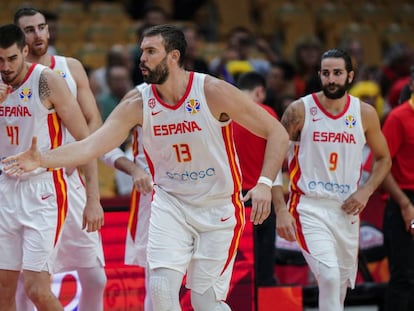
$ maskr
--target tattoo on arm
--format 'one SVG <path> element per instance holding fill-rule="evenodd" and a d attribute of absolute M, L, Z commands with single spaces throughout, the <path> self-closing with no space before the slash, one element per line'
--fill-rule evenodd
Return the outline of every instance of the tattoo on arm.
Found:
<path fill-rule="evenodd" d="M 39 85 L 39 91 L 40 99 L 43 100 L 44 100 L 50 96 L 50 90 L 46 76 L 42 73 L 40 76 Z"/>
<path fill-rule="evenodd" d="M 281 120 L 282 125 L 284 126 L 289 134 L 290 138 L 290 140 L 294 141 L 298 141 L 300 137 L 301 131 L 301 127 L 303 124 L 303 117 L 295 104 L 295 106 L 292 105 L 286 110 Z"/>

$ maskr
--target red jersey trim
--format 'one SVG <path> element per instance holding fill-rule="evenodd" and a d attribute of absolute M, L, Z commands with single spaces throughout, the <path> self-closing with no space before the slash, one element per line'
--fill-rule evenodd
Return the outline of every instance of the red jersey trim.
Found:
<path fill-rule="evenodd" d="M 50 68 L 53 70 L 56 64 L 56 60 L 54 56 L 52 54 L 50 59 L 51 61 L 51 63 L 49 67 Z"/>
<path fill-rule="evenodd" d="M 55 149 L 63 144 L 63 135 L 62 131 L 63 131 L 60 118 L 59 117 L 56 112 L 55 112 L 48 114 L 47 119 L 48 127 L 50 142 L 51 149 Z M 55 169 L 51 168 L 46 169 L 49 171 L 53 171 Z"/>
<path fill-rule="evenodd" d="M 297 229 L 296 236 L 297 241 L 301 248 L 305 250 L 305 251 L 309 253 L 309 249 L 308 249 L 299 218 L 299 215 L 297 211 L 297 207 L 300 201 L 301 195 L 300 193 L 296 192 L 291 192 L 291 195 L 289 201 L 289 211 L 293 216 L 296 222 Z"/>
<path fill-rule="evenodd" d="M 158 93 L 155 85 L 153 83 L 151 86 L 153 93 L 158 102 L 163 106 L 169 109 L 175 110 L 179 108 L 182 105 L 189 94 L 191 90 L 193 82 L 194 74 L 194 72 L 190 72 L 189 75 L 189 79 L 187 87 L 185 92 L 181 99 L 173 106 L 166 104 L 160 97 Z"/>
<path fill-rule="evenodd" d="M 151 175 L 153 177 L 153 181 L 155 179 L 155 175 L 154 166 L 150 158 L 145 149 L 144 148 L 144 152 L 148 165 Z"/>
<path fill-rule="evenodd" d="M 57 223 L 54 242 L 55 247 L 57 243 L 61 234 L 66 217 L 68 208 L 67 189 L 67 185 L 66 181 L 64 177 L 64 173 L 63 169 L 60 169 L 52 171 L 55 188 L 58 211 L 57 216 Z"/>
<path fill-rule="evenodd" d="M 128 222 L 128 231 L 133 242 L 134 241 L 135 243 L 136 236 L 135 236 L 137 228 L 138 216 L 137 218 L 138 210 L 138 204 L 140 197 L 140 193 L 134 189 L 131 194 L 130 209 L 129 217 Z"/>
<path fill-rule="evenodd" d="M 232 201 L 235 208 L 235 216 L 236 224 L 234 228 L 234 232 L 232 241 L 229 248 L 228 257 L 222 270 L 221 274 L 223 274 L 236 254 L 244 227 L 245 223 L 244 207 L 241 201 L 240 193 L 242 184 L 241 181 L 241 172 L 237 164 L 236 157 L 236 153 L 234 145 L 232 132 L 230 123 L 222 128 L 222 133 L 225 146 L 229 161 L 230 169 L 234 186 L 234 189 L 232 197 Z"/>
<path fill-rule="evenodd" d="M 36 65 L 35 63 L 32 63 L 27 73 L 26 74 L 26 75 L 23 80 L 20 84 L 21 85 L 22 85 L 28 80 Z"/>
<path fill-rule="evenodd" d="M 298 187 L 297 183 L 301 176 L 301 171 L 298 158 L 299 156 L 299 151 L 300 147 L 296 144 L 294 147 L 294 154 L 291 162 L 289 165 L 289 176 L 291 183 L 291 191 L 298 192 L 302 194 L 305 193 Z"/>
<path fill-rule="evenodd" d="M 323 113 L 328 117 L 335 120 L 341 118 L 345 113 L 348 109 L 350 105 L 350 97 L 348 93 L 347 95 L 347 101 L 343 110 L 341 113 L 337 115 L 333 115 L 325 109 L 319 101 L 319 100 L 316 95 L 316 93 L 312 93 L 312 97 L 314 100 L 316 104 Z"/>
<path fill-rule="evenodd" d="M 132 147 L 132 151 L 134 159 L 134 163 L 135 161 L 135 159 L 138 155 L 139 146 L 138 135 L 138 131 L 136 130 L 134 131 L 133 132 L 133 136 Z"/>

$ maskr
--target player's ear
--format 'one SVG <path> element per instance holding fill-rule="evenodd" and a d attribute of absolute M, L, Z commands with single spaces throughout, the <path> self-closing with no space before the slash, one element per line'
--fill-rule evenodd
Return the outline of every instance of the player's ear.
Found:
<path fill-rule="evenodd" d="M 354 78 L 354 73 L 355 75 L 354 71 L 350 71 L 348 74 L 348 82 L 349 84 L 352 83 L 352 82 Z"/>
<path fill-rule="evenodd" d="M 176 50 L 172 50 L 170 53 L 172 54 L 170 54 L 173 60 L 178 63 L 178 62 L 180 58 L 180 53 L 179 51 L 175 49 Z"/>

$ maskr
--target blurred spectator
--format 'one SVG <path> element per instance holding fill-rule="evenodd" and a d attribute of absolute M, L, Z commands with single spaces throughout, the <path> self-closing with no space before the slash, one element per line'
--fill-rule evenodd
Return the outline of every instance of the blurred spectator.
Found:
<path fill-rule="evenodd" d="M 412 94 L 410 83 L 411 81 L 404 86 L 400 93 L 400 95 L 399 99 L 398 104 L 400 104 L 410 99 L 411 97 L 411 92 Z"/>
<path fill-rule="evenodd" d="M 278 60 L 278 56 L 273 52 L 266 40 L 262 39 L 258 39 L 253 36 L 249 30 L 243 27 L 235 27 L 230 31 L 226 51 L 221 56 L 214 59 L 210 62 L 209 67 L 210 72 L 216 76 L 222 78 L 227 81 L 234 84 L 240 74 L 252 71 L 255 71 L 265 76 L 270 68 L 270 62 Z M 259 58 L 251 56 L 254 49 L 263 56 Z"/>
<path fill-rule="evenodd" d="M 154 5 L 147 7 L 144 12 L 143 18 L 143 24 L 145 25 L 149 25 L 153 26 L 167 23 L 169 19 L 168 13 L 161 7 Z"/>
<path fill-rule="evenodd" d="M 410 78 L 409 76 L 405 76 L 396 80 L 391 86 L 387 97 L 389 105 L 393 108 L 400 104 L 401 103 L 400 99 L 401 93 L 405 86 L 407 86 L 410 82 Z"/>
<path fill-rule="evenodd" d="M 178 20 L 192 20 L 194 16 L 197 11 L 207 0 L 174 0 L 173 3 L 173 19 Z"/>
<path fill-rule="evenodd" d="M 379 80 L 382 94 L 384 98 L 388 98 L 389 92 L 392 86 L 398 79 L 410 76 L 409 75 L 409 69 L 413 61 L 413 51 L 408 45 L 401 43 L 396 43 L 391 46 L 385 54 L 383 67 L 381 68 Z M 391 107 L 394 107 L 398 102 L 399 93 L 397 96 L 392 96 L 392 98 L 389 98 L 389 103 Z"/>
<path fill-rule="evenodd" d="M 276 112 L 277 115 L 283 115 L 283 114 L 288 106 L 295 100 L 298 98 L 289 94 L 284 94 L 286 95 L 278 96 L 276 97 L 275 106 L 273 106 L 273 108 Z"/>
<path fill-rule="evenodd" d="M 120 44 L 114 44 L 110 49 L 107 54 L 106 65 L 91 72 L 89 76 L 90 86 L 96 98 L 97 98 L 101 95 L 109 92 L 109 88 L 107 84 L 106 73 L 107 69 L 115 65 L 120 66 L 125 66 L 129 71 L 131 76 L 132 64 L 132 57 L 130 51 L 128 47 Z"/>
<path fill-rule="evenodd" d="M 282 115 L 284 110 L 281 99 L 284 98 L 292 98 L 294 99 L 300 96 L 300 95 L 294 80 L 295 74 L 295 70 L 294 65 L 287 61 L 281 60 L 280 61 L 272 62 L 270 69 L 266 77 L 266 86 L 267 84 L 265 104 L 270 106 L 276 111 L 278 115 Z"/>
<path fill-rule="evenodd" d="M 361 81 L 354 84 L 349 90 L 349 94 L 350 94 L 371 105 L 375 108 L 379 117 L 382 122 L 385 116 L 387 115 L 390 109 L 389 108 L 381 94 L 381 92 L 379 84 L 373 81 Z"/>
<path fill-rule="evenodd" d="M 166 13 L 163 8 L 159 7 L 160 6 L 153 5 L 153 1 L 149 0 L 142 0 L 138 1 L 134 0 L 125 0 L 125 6 L 126 10 L 133 20 L 141 20 L 145 23 L 153 20 L 165 17 Z"/>
<path fill-rule="evenodd" d="M 355 74 L 354 77 L 354 83 L 355 83 L 361 80 L 361 73 L 364 72 L 366 66 L 365 55 L 364 51 L 363 46 L 360 40 L 356 38 L 348 37 L 343 40 L 340 45 L 340 48 L 347 52 L 351 57 Z"/>
<path fill-rule="evenodd" d="M 414 103 L 413 97 L 391 110 L 383 126 L 383 131 L 386 138 L 392 159 L 392 166 L 390 172 L 383 182 L 383 187 L 389 195 L 384 214 L 383 223 L 384 240 L 390 273 L 390 279 L 387 288 L 384 311 L 394 310 L 403 311 L 413 310 L 414 296 L 414 223 L 414 159 L 413 155 L 414 149 Z M 410 87 L 414 93 L 414 66 L 412 65 Z"/>
<path fill-rule="evenodd" d="M 277 282 L 274 274 L 275 256 L 276 217 L 273 204 L 270 214 L 266 220 L 261 224 L 254 225 L 253 229 L 254 239 L 255 282 L 256 286 L 274 286 Z M 252 188 L 256 185 L 258 179 L 259 179 L 263 162 L 266 143 L 266 140 L 255 135 L 237 123 L 233 122 L 233 133 L 236 150 L 239 157 L 240 166 L 243 178 L 242 187 L 243 197 Z M 237 85 L 250 99 L 263 108 L 271 115 L 276 118 L 276 114 L 271 108 L 264 105 L 262 103 L 266 95 L 266 83 L 264 77 L 260 74 L 256 72 L 250 72 L 241 75 L 237 81 Z M 246 218 L 249 218 L 252 205 L 250 199 L 245 203 L 246 211 Z M 272 191 L 279 191 L 283 193 L 282 184 L 272 186 Z M 278 202 L 283 208 L 285 207 L 285 202 Z M 275 207 L 280 209 L 280 206 Z"/>
<path fill-rule="evenodd" d="M 191 26 L 186 26 L 182 28 L 185 38 L 187 42 L 187 46 L 186 53 L 184 61 L 184 68 L 190 71 L 195 71 L 205 73 L 209 73 L 208 66 L 207 62 L 199 56 L 198 51 L 199 39 L 199 35 L 195 27 Z"/>
<path fill-rule="evenodd" d="M 296 68 L 295 84 L 297 85 L 297 89 L 301 96 L 321 90 L 318 74 L 320 63 L 320 59 L 322 51 L 322 45 L 319 39 L 315 36 L 304 36 L 297 41 L 294 50 L 293 61 Z"/>
<path fill-rule="evenodd" d="M 106 91 L 100 95 L 97 99 L 98 105 L 103 121 L 105 121 L 114 108 L 117 106 L 120 101 L 125 95 L 132 87 L 132 82 L 130 77 L 130 73 L 127 67 L 122 65 L 114 65 L 107 68 L 105 72 L 106 76 L 105 76 L 108 87 L 108 91 Z"/>

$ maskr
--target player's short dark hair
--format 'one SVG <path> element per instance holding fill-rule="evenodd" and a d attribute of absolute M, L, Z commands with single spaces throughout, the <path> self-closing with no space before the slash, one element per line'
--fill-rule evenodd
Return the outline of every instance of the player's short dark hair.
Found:
<path fill-rule="evenodd" d="M 348 53 L 341 49 L 338 49 L 334 48 L 336 49 L 331 49 L 323 53 L 321 57 L 321 62 L 323 59 L 330 58 L 341 58 L 344 60 L 345 64 L 345 69 L 349 72 L 353 71 L 353 67 L 351 58 Z"/>
<path fill-rule="evenodd" d="M 18 25 L 18 23 L 21 17 L 28 16 L 33 16 L 39 13 L 43 15 L 43 13 L 36 9 L 32 7 L 21 7 L 15 12 L 14 17 L 14 24 Z"/>
<path fill-rule="evenodd" d="M 248 72 L 240 75 L 237 81 L 237 85 L 239 89 L 244 90 L 252 90 L 256 87 L 261 86 L 265 88 L 266 88 L 266 83 L 265 79 L 262 75 L 257 72 L 251 71 L 253 72 Z"/>
<path fill-rule="evenodd" d="M 25 47 L 26 43 L 25 39 L 25 35 L 23 32 L 17 25 L 13 24 L 7 24 L 0 26 L 0 48 L 5 49 L 10 48 L 13 44 L 17 44 L 17 47 L 21 50 Z"/>
<path fill-rule="evenodd" d="M 177 49 L 180 52 L 179 65 L 183 66 L 184 59 L 187 46 L 186 40 L 184 34 L 182 30 L 176 26 L 168 24 L 158 25 L 151 27 L 147 29 L 143 32 L 143 37 L 150 37 L 160 35 L 162 36 L 165 49 L 167 53 Z"/>

